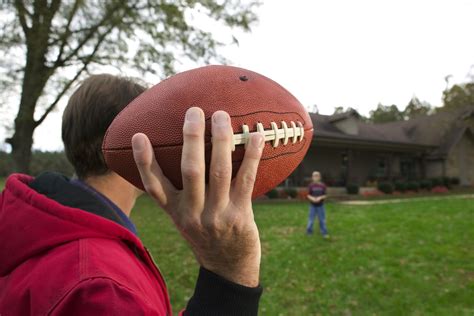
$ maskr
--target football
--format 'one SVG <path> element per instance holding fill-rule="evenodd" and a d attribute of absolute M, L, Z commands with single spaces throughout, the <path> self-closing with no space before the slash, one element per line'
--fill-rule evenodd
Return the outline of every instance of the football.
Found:
<path fill-rule="evenodd" d="M 229 113 L 234 134 L 234 143 L 232 155 L 233 177 L 237 173 L 245 152 L 245 147 L 249 133 L 259 131 L 265 135 L 265 145 L 259 167 L 252 197 L 259 196 L 274 188 L 289 176 L 303 159 L 311 143 L 313 132 L 312 122 L 306 110 L 292 94 L 273 80 L 250 70 L 230 66 L 212 65 L 183 72 L 170 77 L 147 90 L 136 98 L 119 113 L 109 127 L 104 138 L 102 149 L 107 166 L 137 187 L 144 190 L 132 153 L 131 140 L 134 134 L 140 132 L 146 134 L 152 143 L 156 158 L 163 172 L 177 189 L 182 189 L 182 182 L 180 164 L 183 139 L 182 130 L 185 114 L 190 107 L 199 107 L 204 111 L 206 120 L 205 143 L 206 167 L 209 170 L 211 147 L 211 116 L 215 111 L 222 110 Z"/>

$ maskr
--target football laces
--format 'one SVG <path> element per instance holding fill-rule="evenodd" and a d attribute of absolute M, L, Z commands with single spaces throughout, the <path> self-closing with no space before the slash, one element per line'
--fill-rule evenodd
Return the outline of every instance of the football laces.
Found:
<path fill-rule="evenodd" d="M 259 122 L 256 125 L 256 132 L 263 134 L 265 142 L 272 141 L 272 147 L 275 148 L 279 146 L 280 144 L 287 145 L 290 139 L 291 139 L 292 144 L 302 141 L 304 136 L 304 129 L 302 123 L 298 121 L 297 122 L 291 121 L 289 126 L 285 121 L 281 121 L 281 128 L 274 122 L 270 122 L 271 128 L 269 129 L 264 129 L 263 123 Z M 235 151 L 235 146 L 240 145 L 244 145 L 246 149 L 251 134 L 250 131 L 249 126 L 244 124 L 242 127 L 242 133 L 235 133 L 233 136 L 233 141 L 232 150 Z"/>

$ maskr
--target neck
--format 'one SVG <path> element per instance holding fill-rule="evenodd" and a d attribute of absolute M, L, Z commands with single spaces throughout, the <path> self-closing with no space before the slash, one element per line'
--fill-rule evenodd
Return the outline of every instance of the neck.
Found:
<path fill-rule="evenodd" d="M 86 178 L 84 182 L 105 196 L 109 199 L 115 204 L 129 217 L 134 206 L 138 193 L 137 189 L 117 174 L 113 172 L 103 176 L 94 176 Z"/>

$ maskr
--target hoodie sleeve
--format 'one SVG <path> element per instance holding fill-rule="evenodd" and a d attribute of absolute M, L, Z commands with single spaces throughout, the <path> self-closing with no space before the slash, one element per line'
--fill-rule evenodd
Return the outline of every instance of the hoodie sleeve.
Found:
<path fill-rule="evenodd" d="M 202 267 L 201 266 L 194 294 L 189 301 L 185 310 L 180 313 L 180 316 L 216 316 L 220 315 L 237 316 L 254 316 L 258 314 L 258 307 L 263 288 L 260 286 L 253 288 L 240 285 L 227 280 L 216 274 Z"/>
<path fill-rule="evenodd" d="M 162 315 L 166 315 L 165 303 L 160 310 L 160 306 L 151 306 L 132 290 L 108 278 L 93 278 L 82 281 L 71 290 L 54 305 L 48 314 L 56 316 L 63 315 Z"/>

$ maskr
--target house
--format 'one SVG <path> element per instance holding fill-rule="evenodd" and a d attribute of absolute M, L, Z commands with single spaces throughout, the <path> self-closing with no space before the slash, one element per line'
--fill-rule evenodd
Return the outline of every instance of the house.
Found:
<path fill-rule="evenodd" d="M 290 185 L 305 185 L 313 170 L 319 170 L 323 175 L 324 182 L 332 186 L 344 186 L 350 183 L 365 185 L 375 180 L 388 181 L 400 179 L 413 180 L 441 177 L 452 177 L 460 179 L 460 185 L 474 185 L 474 105 L 459 109 L 439 112 L 428 116 L 419 116 L 410 120 L 376 124 L 364 121 L 355 110 L 333 115 L 310 114 L 314 127 L 314 136 L 306 157 L 288 180 Z"/>

